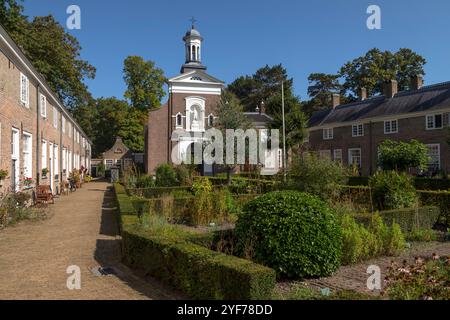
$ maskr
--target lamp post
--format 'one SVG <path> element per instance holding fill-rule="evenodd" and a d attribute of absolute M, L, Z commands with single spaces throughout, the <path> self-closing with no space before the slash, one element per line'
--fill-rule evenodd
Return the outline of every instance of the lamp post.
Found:
<path fill-rule="evenodd" d="M 286 149 L 286 135 L 285 116 L 285 107 L 284 88 L 284 82 L 285 81 L 281 80 L 282 100 L 282 114 L 283 134 L 283 162 L 284 178 L 284 182 L 286 182 L 287 178 L 287 168 Z"/>

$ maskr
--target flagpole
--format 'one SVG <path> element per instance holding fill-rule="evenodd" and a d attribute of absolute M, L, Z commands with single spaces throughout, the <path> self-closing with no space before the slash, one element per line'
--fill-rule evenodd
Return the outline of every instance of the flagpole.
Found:
<path fill-rule="evenodd" d="M 285 107 L 284 88 L 284 82 L 282 79 L 281 83 L 282 97 L 282 112 L 283 132 L 283 162 L 284 178 L 284 182 L 286 182 L 287 178 L 287 168 L 286 149 L 286 135 L 285 116 Z"/>

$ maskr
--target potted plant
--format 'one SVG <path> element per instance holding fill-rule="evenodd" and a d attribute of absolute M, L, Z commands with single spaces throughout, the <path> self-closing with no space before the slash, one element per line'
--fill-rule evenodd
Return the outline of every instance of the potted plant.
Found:
<path fill-rule="evenodd" d="M 76 188 L 81 188 L 81 185 L 80 176 L 77 170 L 74 170 L 71 174 L 70 178 L 74 181 Z"/>
<path fill-rule="evenodd" d="M 42 171 L 42 178 L 47 178 L 47 175 L 49 171 L 47 168 L 43 168 Z"/>
<path fill-rule="evenodd" d="M 31 178 L 28 177 L 24 179 L 23 182 L 24 187 L 27 189 L 31 188 L 34 182 L 32 178 Z"/>

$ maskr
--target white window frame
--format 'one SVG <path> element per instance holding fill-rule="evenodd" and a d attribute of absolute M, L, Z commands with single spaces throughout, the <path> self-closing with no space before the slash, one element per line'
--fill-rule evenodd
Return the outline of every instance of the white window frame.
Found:
<path fill-rule="evenodd" d="M 29 108 L 29 80 L 27 76 L 22 73 L 20 73 L 20 100 L 22 104 L 23 105 L 28 108 Z"/>
<path fill-rule="evenodd" d="M 359 168 L 362 168 L 362 152 L 361 148 L 349 148 L 348 151 L 348 162 L 349 166 L 352 166 L 354 163 L 352 153 L 352 151 L 359 151 L 359 160 L 360 158 L 359 164 Z"/>
<path fill-rule="evenodd" d="M 332 140 L 334 137 L 334 128 L 324 128 L 323 131 L 323 140 Z"/>
<path fill-rule="evenodd" d="M 41 143 L 41 170 L 44 169 L 48 169 L 48 159 L 47 155 L 48 151 L 48 145 L 46 140 L 42 140 Z"/>
<path fill-rule="evenodd" d="M 342 163 L 343 161 L 343 154 L 342 149 L 334 149 L 333 152 L 333 159 L 334 161 L 338 161 Z"/>
<path fill-rule="evenodd" d="M 27 132 L 23 132 L 22 137 L 22 143 L 23 147 L 22 151 L 23 155 L 23 174 L 24 178 L 33 178 L 33 136 L 32 134 Z M 24 142 L 27 141 L 27 143 Z"/>
<path fill-rule="evenodd" d="M 58 127 L 58 111 L 56 107 L 53 107 L 53 127 L 57 129 Z"/>
<path fill-rule="evenodd" d="M 66 131 L 66 119 L 63 115 L 61 119 L 62 120 L 61 127 L 63 133 L 67 132 Z"/>
<path fill-rule="evenodd" d="M 430 149 L 430 152 L 432 148 L 437 147 L 437 152 L 438 160 L 437 162 L 438 168 L 436 169 L 440 170 L 441 168 L 441 151 L 440 144 L 426 144 L 426 147 Z M 431 164 L 430 162 L 429 167 L 431 167 L 432 162 Z M 431 157 L 429 153 L 428 156 L 430 156 Z"/>
<path fill-rule="evenodd" d="M 44 94 L 40 94 L 40 113 L 42 118 L 46 119 L 47 117 L 47 99 L 45 95 Z"/>
<path fill-rule="evenodd" d="M 388 120 L 384 121 L 384 134 L 394 134 L 398 133 L 398 119 L 393 119 L 395 120 Z M 395 127 L 396 127 L 395 131 L 391 128 L 393 128 L 393 123 L 395 123 Z M 387 126 L 389 123 L 389 129 L 388 131 Z"/>
<path fill-rule="evenodd" d="M 426 130 L 435 130 L 442 129 L 444 126 L 444 118 L 443 113 L 438 113 L 436 114 L 427 114 L 425 117 Z M 436 116 L 441 116 L 441 125 L 440 127 L 436 127 Z M 431 121 L 432 126 L 428 126 L 430 125 L 429 119 L 431 118 L 432 119 L 432 123 Z"/>
<path fill-rule="evenodd" d="M 364 124 L 353 124 L 352 127 L 352 137 L 363 137 L 364 135 Z M 356 128 L 356 132 L 355 134 L 355 130 Z"/>

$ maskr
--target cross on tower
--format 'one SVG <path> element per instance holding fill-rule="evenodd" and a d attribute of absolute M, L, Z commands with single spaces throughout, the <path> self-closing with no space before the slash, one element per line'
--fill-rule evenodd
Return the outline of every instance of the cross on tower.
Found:
<path fill-rule="evenodd" d="M 193 16 L 190 20 L 192 24 L 192 29 L 196 28 L 195 27 L 195 22 L 197 22 L 197 21 Z"/>

